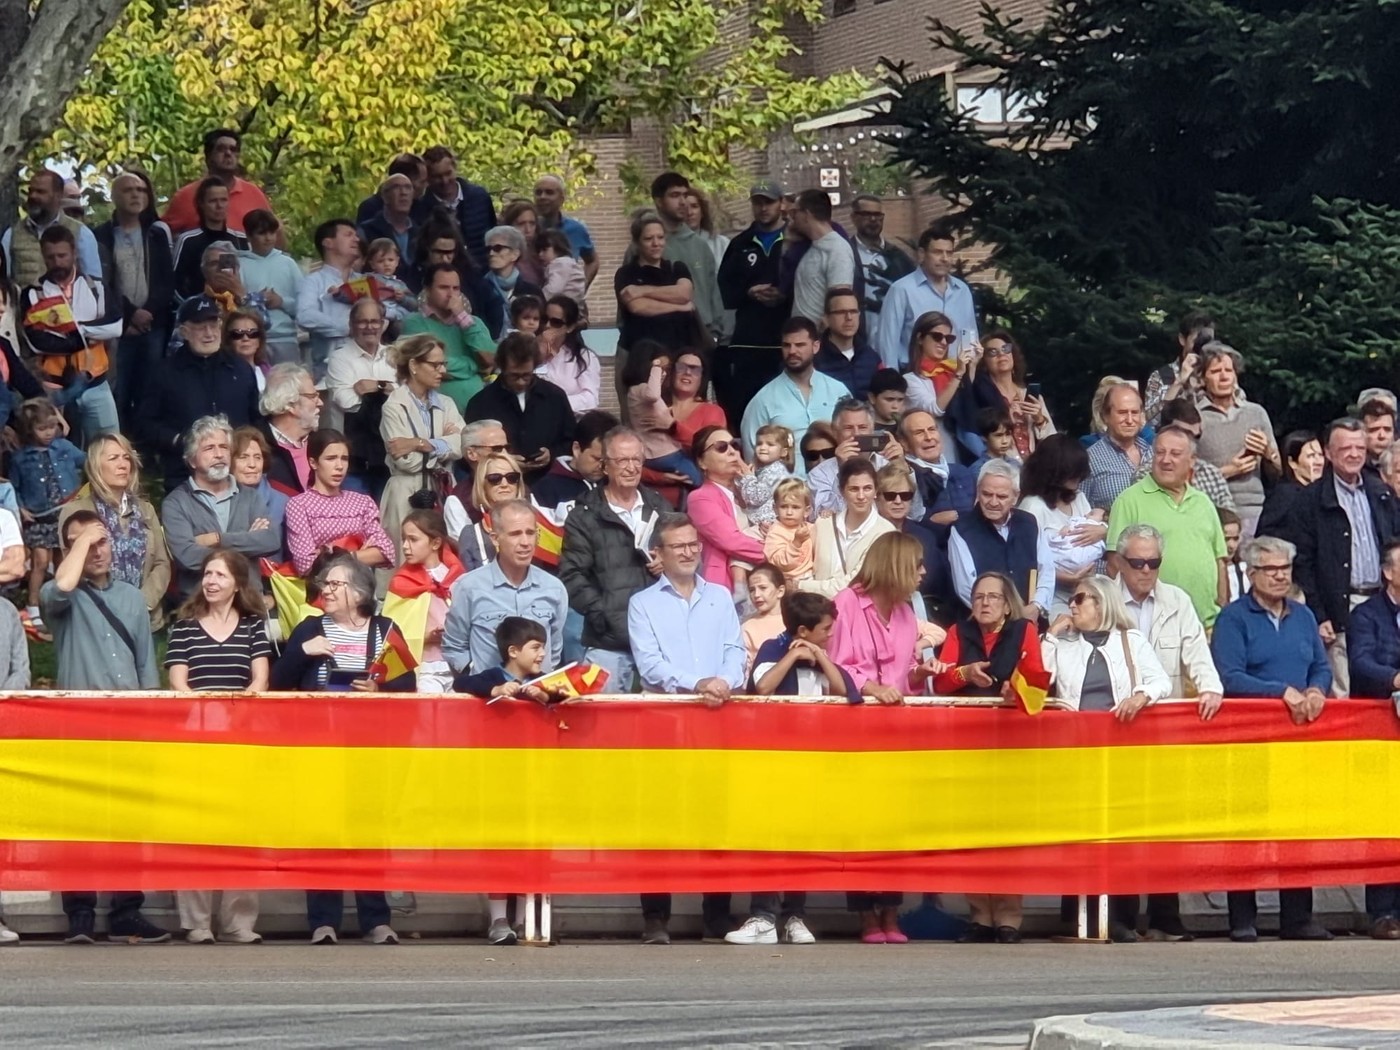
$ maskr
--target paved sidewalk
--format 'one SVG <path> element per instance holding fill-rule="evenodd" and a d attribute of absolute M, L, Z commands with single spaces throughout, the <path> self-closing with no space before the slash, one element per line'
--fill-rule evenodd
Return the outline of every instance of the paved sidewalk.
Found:
<path fill-rule="evenodd" d="M 1244 1048 L 1259 1050 L 1278 1047 L 1351 1048 L 1400 1048 L 1400 994 L 1296 1001 L 1229 1004 L 1049 1018 L 1036 1023 L 1030 1050 L 1182 1050 Z"/>

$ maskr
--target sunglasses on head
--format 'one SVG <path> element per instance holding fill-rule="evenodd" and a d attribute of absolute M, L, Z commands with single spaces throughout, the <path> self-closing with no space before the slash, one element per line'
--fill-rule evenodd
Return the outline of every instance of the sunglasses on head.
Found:
<path fill-rule="evenodd" d="M 498 485 L 504 483 L 515 485 L 519 483 L 522 477 L 521 473 L 514 471 L 504 473 L 490 473 L 486 475 L 486 481 L 491 485 Z"/>
<path fill-rule="evenodd" d="M 1162 563 L 1162 557 L 1150 558 L 1126 558 L 1122 559 L 1133 569 L 1138 570 L 1150 569 L 1155 570 L 1159 569 Z"/>
<path fill-rule="evenodd" d="M 949 345 L 953 343 L 956 337 L 953 334 L 931 330 L 921 333 L 921 338 L 928 338 L 945 345 Z"/>
<path fill-rule="evenodd" d="M 888 502 L 905 502 L 912 501 L 914 493 L 906 491 L 892 491 L 882 493 L 881 498 Z"/>
<path fill-rule="evenodd" d="M 726 454 L 732 449 L 739 452 L 740 447 L 738 441 L 722 440 L 709 445 L 704 451 L 707 452 L 718 452 L 722 454 Z"/>
<path fill-rule="evenodd" d="M 824 461 L 835 457 L 835 447 L 830 447 L 821 449 L 808 449 L 803 452 L 803 457 L 805 461 L 810 462 Z"/>

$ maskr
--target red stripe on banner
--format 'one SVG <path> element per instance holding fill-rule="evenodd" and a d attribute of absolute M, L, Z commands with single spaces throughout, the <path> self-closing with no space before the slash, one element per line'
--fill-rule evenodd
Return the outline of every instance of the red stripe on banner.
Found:
<path fill-rule="evenodd" d="M 231 886 L 265 890 L 333 886 L 349 889 L 394 889 L 424 892 L 544 892 L 568 894 L 790 890 L 834 891 L 841 890 L 1066 894 L 1178 892 L 1400 881 L 1400 840 L 1322 840 L 1309 842 L 1086 844 L 919 853 L 828 854 L 702 851 L 281 850 L 193 845 L 19 841 L 0 842 L 0 869 L 6 890 L 209 889 Z"/>
<path fill-rule="evenodd" d="M 160 741 L 281 746 L 483 748 L 724 749 L 825 752 L 974 750 L 1369 740 L 1400 740 L 1400 723 L 1388 702 L 1330 700 L 1316 723 L 1293 726 L 1280 700 L 1228 700 L 1212 722 L 1200 722 L 1193 704 L 1164 704 L 1149 708 L 1131 723 L 1120 723 L 1111 714 L 1052 711 L 1031 717 L 1016 709 L 732 703 L 716 710 L 671 702 L 583 702 L 546 710 L 528 701 L 505 701 L 490 706 L 467 698 L 347 699 L 344 695 L 231 698 L 175 696 L 59 697 L 18 694 L 0 701 L 0 737 L 18 739 Z"/>

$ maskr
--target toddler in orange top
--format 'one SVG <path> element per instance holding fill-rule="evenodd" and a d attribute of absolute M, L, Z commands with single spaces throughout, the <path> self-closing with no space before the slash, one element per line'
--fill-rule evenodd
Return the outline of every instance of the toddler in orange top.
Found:
<path fill-rule="evenodd" d="M 774 490 L 773 502 L 776 520 L 769 528 L 764 542 L 765 558 L 784 573 L 788 587 L 795 587 L 798 582 L 814 576 L 814 536 L 809 520 L 812 507 L 811 493 L 805 482 L 795 477 L 780 481 Z"/>

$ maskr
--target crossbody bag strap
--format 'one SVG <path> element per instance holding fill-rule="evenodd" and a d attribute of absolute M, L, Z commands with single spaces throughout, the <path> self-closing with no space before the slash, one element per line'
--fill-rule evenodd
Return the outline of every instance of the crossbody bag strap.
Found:
<path fill-rule="evenodd" d="M 97 590 L 90 583 L 84 582 L 79 585 L 79 589 L 88 597 L 130 651 L 135 662 L 140 660 L 135 640 L 125 625 L 121 622 L 110 608 Z"/>
<path fill-rule="evenodd" d="M 1120 631 L 1120 637 L 1125 661 L 1129 675 L 1130 681 L 1130 695 L 1137 690 L 1135 665 L 1131 655 L 1126 628 Z"/>

